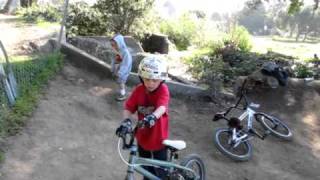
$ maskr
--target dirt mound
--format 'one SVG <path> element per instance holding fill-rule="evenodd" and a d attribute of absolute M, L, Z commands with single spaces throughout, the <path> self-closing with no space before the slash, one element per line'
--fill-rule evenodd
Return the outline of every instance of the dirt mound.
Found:
<path fill-rule="evenodd" d="M 116 150 L 117 139 L 113 133 L 121 118 L 122 103 L 118 103 L 114 99 L 116 84 L 108 79 L 103 79 L 67 64 L 64 69 L 49 85 L 39 105 L 22 133 L 9 139 L 9 146 L 5 161 L 0 170 L 1 174 L 0 179 L 13 180 L 27 180 L 44 179 L 49 180 L 64 179 L 68 180 L 75 179 L 123 179 L 127 167 L 121 161 Z M 253 158 L 249 162 L 241 163 L 236 163 L 223 156 L 214 146 L 212 138 L 214 128 L 225 126 L 225 122 L 211 122 L 214 112 L 220 110 L 212 104 L 201 102 L 190 102 L 172 97 L 170 114 L 171 118 L 170 126 L 171 132 L 171 139 L 184 139 L 187 143 L 187 149 L 182 151 L 180 157 L 189 153 L 197 153 L 201 155 L 207 168 L 207 179 L 252 180 L 258 179 L 265 180 L 273 179 L 278 180 L 288 179 L 293 180 L 314 180 L 320 178 L 320 145 L 319 141 L 320 131 L 319 121 L 320 97 L 318 92 L 311 87 L 292 82 L 288 87 L 270 91 L 263 91 L 249 95 L 256 102 L 261 104 L 261 109 L 278 116 L 282 119 L 293 129 L 295 139 L 291 142 L 284 142 L 272 137 L 262 141 L 258 139 L 253 140 L 254 150 Z"/>

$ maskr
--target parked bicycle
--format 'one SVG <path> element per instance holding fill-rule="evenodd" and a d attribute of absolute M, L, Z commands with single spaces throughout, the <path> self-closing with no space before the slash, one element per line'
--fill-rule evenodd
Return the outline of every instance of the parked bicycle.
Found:
<path fill-rule="evenodd" d="M 147 158 L 142 158 L 137 155 L 137 146 L 134 141 L 135 140 L 134 136 L 138 128 L 142 128 L 146 125 L 144 121 L 138 121 L 137 125 L 133 128 L 131 127 L 125 132 L 120 135 L 118 143 L 118 152 L 122 160 L 128 167 L 127 171 L 126 180 L 134 180 L 134 173 L 136 172 L 150 179 L 155 180 L 161 180 L 160 178 L 145 169 L 146 166 L 151 166 L 164 169 L 167 175 L 166 179 L 171 180 L 205 180 L 205 168 L 204 164 L 199 155 L 195 154 L 191 154 L 184 157 L 180 163 L 177 162 L 178 156 L 178 151 L 182 150 L 186 148 L 186 144 L 184 141 L 176 140 L 164 140 L 163 143 L 167 148 L 169 152 L 169 161 L 163 161 Z M 121 148 L 121 141 L 122 143 L 122 149 L 130 151 L 129 161 L 126 161 L 123 157 L 120 150 Z"/>
<path fill-rule="evenodd" d="M 245 89 L 246 79 L 242 85 L 240 92 L 240 96 L 237 102 L 234 106 L 228 108 L 226 111 L 217 113 L 214 116 L 213 121 L 217 121 L 224 118 L 228 123 L 228 127 L 224 128 L 217 128 L 214 133 L 214 142 L 218 150 L 225 155 L 234 160 L 239 161 L 246 161 L 250 159 L 252 155 L 252 144 L 251 146 L 250 141 L 253 137 L 257 137 L 263 140 L 270 134 L 285 140 L 291 140 L 293 135 L 291 131 L 287 125 L 279 119 L 275 117 L 262 112 L 257 112 L 253 109 L 259 108 L 260 104 L 250 103 L 249 104 L 248 99 L 245 93 Z M 245 111 L 238 117 L 228 117 L 228 115 L 232 109 L 239 109 Z M 263 128 L 263 133 L 257 131 L 253 126 L 254 119 L 261 124 Z M 244 104 L 242 108 L 238 106 L 242 100 L 244 100 Z"/>

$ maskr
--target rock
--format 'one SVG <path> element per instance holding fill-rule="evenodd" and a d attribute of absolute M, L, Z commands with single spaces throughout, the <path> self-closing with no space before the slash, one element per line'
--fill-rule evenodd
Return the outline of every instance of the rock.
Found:
<path fill-rule="evenodd" d="M 141 42 L 139 42 L 132 37 L 130 36 L 125 36 L 124 39 L 125 37 L 125 41 L 130 53 L 131 53 L 132 56 L 138 53 L 143 53 L 144 51 L 140 43 Z"/>
<path fill-rule="evenodd" d="M 33 42 L 29 42 L 29 45 L 33 50 L 34 51 L 38 52 L 40 49 L 39 45 L 37 43 Z"/>
<path fill-rule="evenodd" d="M 53 41 L 47 41 L 44 45 L 40 46 L 39 50 L 41 54 L 42 53 L 44 54 L 51 53 L 53 52 L 55 48 L 53 43 L 51 42 Z"/>
<path fill-rule="evenodd" d="M 109 64 L 111 64 L 111 60 L 115 57 L 115 54 L 112 49 L 110 45 L 109 40 L 106 39 L 108 38 L 104 38 L 104 39 L 104 43 L 102 43 L 103 40 L 99 39 L 100 40 L 96 40 L 95 38 L 88 37 L 84 37 L 78 36 L 69 39 L 69 43 L 86 52 L 89 54 L 94 56 L 100 59 Z"/>
<path fill-rule="evenodd" d="M 245 79 L 247 79 L 247 81 L 245 85 L 245 88 L 248 90 L 253 90 L 265 88 L 273 88 L 271 89 L 278 88 L 279 86 L 279 81 L 275 78 L 274 77 L 265 75 L 261 73 L 260 69 L 248 76 L 240 76 L 236 79 L 235 84 L 233 90 L 235 95 L 238 96 L 239 96 L 241 92 L 240 91 L 242 86 Z"/>
<path fill-rule="evenodd" d="M 168 38 L 166 35 L 156 34 L 151 34 L 150 36 L 146 36 L 142 42 L 142 46 L 145 51 L 148 52 L 153 53 L 157 52 L 161 54 L 168 54 L 169 50 L 169 45 L 170 43 Z"/>
<path fill-rule="evenodd" d="M 111 64 L 111 60 L 115 57 L 115 53 L 112 49 L 110 42 L 110 37 L 102 36 L 94 36 L 84 37 L 79 36 L 68 39 L 68 42 L 91 55 L 92 55 L 100 59 L 109 64 Z M 136 57 L 140 57 L 140 56 L 136 54 L 141 53 L 143 53 L 144 52 L 139 42 L 134 39 L 133 37 L 129 36 L 124 36 L 129 51 L 133 57 L 133 61 Z"/>
<path fill-rule="evenodd" d="M 138 67 L 141 61 L 144 57 L 148 56 L 149 53 L 138 53 L 132 56 L 133 60 L 132 68 L 132 72 L 138 72 Z"/>

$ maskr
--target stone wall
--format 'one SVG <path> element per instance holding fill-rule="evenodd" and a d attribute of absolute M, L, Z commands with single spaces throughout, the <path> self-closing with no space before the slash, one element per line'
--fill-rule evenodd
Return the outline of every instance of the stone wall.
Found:
<path fill-rule="evenodd" d="M 82 37 L 78 36 L 70 39 L 69 42 L 76 47 L 88 53 L 89 54 L 94 56 L 109 64 L 111 64 L 111 59 L 115 57 L 115 54 L 111 47 L 110 41 L 110 37 L 102 36 L 96 36 Z M 137 69 L 140 62 L 146 55 L 143 50 L 139 42 L 138 42 L 131 37 L 129 36 L 125 36 L 125 40 L 128 48 L 133 58 L 133 72 L 137 72 Z"/>
<path fill-rule="evenodd" d="M 111 69 L 110 65 L 99 59 L 70 44 L 66 43 L 62 43 L 61 52 L 63 52 L 68 60 L 79 67 L 83 68 L 99 75 L 103 77 L 110 78 L 111 76 Z M 205 89 L 199 87 L 193 86 L 188 85 L 172 81 L 168 81 L 166 82 L 170 90 L 170 94 L 177 96 L 177 95 L 181 95 L 188 98 L 193 97 L 206 96 L 206 92 Z M 135 85 L 139 83 L 140 83 L 137 73 L 131 73 L 128 79 L 128 83 L 134 86 Z"/>

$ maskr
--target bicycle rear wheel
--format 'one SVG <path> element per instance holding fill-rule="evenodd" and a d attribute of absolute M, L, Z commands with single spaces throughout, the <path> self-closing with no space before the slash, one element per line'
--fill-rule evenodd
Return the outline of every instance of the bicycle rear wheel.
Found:
<path fill-rule="evenodd" d="M 184 177 L 178 179 L 191 180 L 195 180 L 193 179 L 201 180 L 205 180 L 205 167 L 203 162 L 199 155 L 195 154 L 192 154 L 185 156 L 182 160 L 180 164 L 180 165 L 191 169 L 196 173 L 196 177 L 195 178 L 193 173 L 189 171 L 184 171 L 181 175 Z"/>
<path fill-rule="evenodd" d="M 228 128 L 217 128 L 214 134 L 214 143 L 219 151 L 230 158 L 237 161 L 246 161 L 250 159 L 252 155 L 252 148 L 251 144 L 247 141 L 241 141 L 238 145 L 234 145 L 236 144 L 232 142 L 232 133 L 230 129 Z"/>
<path fill-rule="evenodd" d="M 277 118 L 266 114 L 264 113 L 256 113 L 255 116 L 256 120 L 260 122 L 264 128 L 270 131 L 270 133 L 274 135 L 285 140 L 291 140 L 293 135 L 291 131 L 287 125 Z"/>

